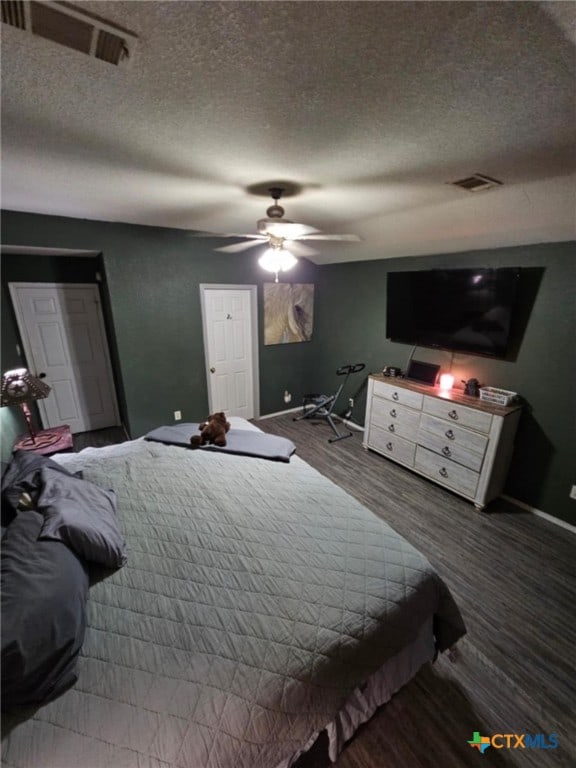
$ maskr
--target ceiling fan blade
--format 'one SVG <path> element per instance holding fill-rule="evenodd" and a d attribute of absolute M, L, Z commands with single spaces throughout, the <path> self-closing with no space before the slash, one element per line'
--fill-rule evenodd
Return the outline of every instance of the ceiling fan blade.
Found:
<path fill-rule="evenodd" d="M 298 240 L 315 240 L 338 241 L 357 242 L 361 242 L 362 238 L 354 234 L 331 234 L 317 233 L 294 238 Z"/>
<path fill-rule="evenodd" d="M 261 220 L 258 224 L 261 232 L 276 237 L 280 237 L 288 240 L 292 240 L 310 234 L 320 232 L 316 228 L 303 224 L 293 222 L 278 220 L 279 221 Z M 265 225 L 262 229 L 260 226 L 262 221 L 265 221 Z"/>
<path fill-rule="evenodd" d="M 299 240 L 286 240 L 283 245 L 284 248 L 292 253 L 296 256 L 302 257 L 311 256 L 316 254 L 319 252 L 317 250 L 309 246 L 305 245 Z"/>
<path fill-rule="evenodd" d="M 191 237 L 206 238 L 245 238 L 250 239 L 267 240 L 266 236 L 258 234 L 236 233 L 227 233 L 207 232 L 200 231 L 198 232 L 193 232 L 189 233 Z"/>
<path fill-rule="evenodd" d="M 240 252 L 252 247 L 260 245 L 265 238 L 259 238 L 255 240 L 253 239 L 246 242 L 242 242 L 236 243 L 229 245 L 213 249 L 220 252 L 232 253 Z"/>

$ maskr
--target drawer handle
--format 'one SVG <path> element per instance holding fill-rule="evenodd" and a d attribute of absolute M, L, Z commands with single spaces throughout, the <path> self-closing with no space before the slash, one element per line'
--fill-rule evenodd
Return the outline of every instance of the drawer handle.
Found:
<path fill-rule="evenodd" d="M 447 457 L 450 457 L 451 455 L 451 451 L 448 446 L 445 446 L 442 450 L 442 454 Z"/>
<path fill-rule="evenodd" d="M 399 399 L 399 396 L 397 392 L 394 392 L 392 395 L 392 399 L 396 401 Z"/>
<path fill-rule="evenodd" d="M 393 433 L 394 431 L 395 433 L 395 428 L 394 424 L 390 424 L 389 426 L 388 424 L 388 430 Z"/>
<path fill-rule="evenodd" d="M 454 410 L 453 410 L 448 413 L 449 418 L 453 419 L 454 420 L 458 420 L 458 415 L 456 411 Z"/>
<path fill-rule="evenodd" d="M 389 441 L 386 445 L 386 448 L 390 451 L 394 450 L 393 449 L 393 444 L 390 442 Z"/>
<path fill-rule="evenodd" d="M 439 474 L 443 477 L 448 477 L 448 473 L 446 469 L 447 468 L 442 467 L 439 471 Z"/>
<path fill-rule="evenodd" d="M 456 439 L 455 438 L 453 431 L 450 429 L 445 432 L 445 436 L 449 439 L 452 440 Z"/>
<path fill-rule="evenodd" d="M 396 410 L 394 409 L 393 408 L 390 412 L 390 416 L 394 418 L 396 418 L 397 414 Z"/>

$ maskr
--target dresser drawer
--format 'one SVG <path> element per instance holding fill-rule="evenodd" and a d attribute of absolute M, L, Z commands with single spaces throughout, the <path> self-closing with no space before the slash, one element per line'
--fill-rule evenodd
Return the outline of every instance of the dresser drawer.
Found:
<path fill-rule="evenodd" d="M 371 421 L 372 425 L 379 427 L 393 434 L 410 439 L 415 442 L 417 437 L 418 429 L 420 418 L 420 412 L 412 409 L 378 397 L 373 397 L 372 402 Z"/>
<path fill-rule="evenodd" d="M 373 449 L 389 457 L 397 460 L 410 467 L 414 467 L 415 444 L 377 427 L 371 427 L 369 437 L 368 447 Z"/>
<path fill-rule="evenodd" d="M 488 436 L 455 425 L 429 415 L 423 413 L 420 420 L 420 426 L 418 442 L 422 442 L 421 437 L 425 437 L 425 433 L 429 433 L 444 442 L 441 448 L 447 445 L 451 448 L 460 447 L 476 453 L 481 457 L 484 455 L 488 441 Z"/>
<path fill-rule="evenodd" d="M 472 451 L 441 436 L 434 435 L 433 433 L 421 430 L 418 437 L 418 444 L 448 459 L 471 469 L 477 472 L 481 470 L 483 459 L 483 454 Z"/>
<path fill-rule="evenodd" d="M 420 410 L 422 408 L 423 394 L 389 384 L 386 382 L 374 381 L 374 394 L 379 397 L 384 398 L 393 402 Z"/>
<path fill-rule="evenodd" d="M 424 412 L 435 416 L 450 422 L 482 432 L 487 433 L 490 431 L 492 420 L 492 414 L 438 398 L 433 398 L 428 396 L 424 396 L 423 409 Z"/>
<path fill-rule="evenodd" d="M 461 465 L 456 463 L 420 446 L 417 445 L 414 465 L 416 469 L 446 486 L 471 497 L 475 495 L 479 477 L 478 473 Z"/>

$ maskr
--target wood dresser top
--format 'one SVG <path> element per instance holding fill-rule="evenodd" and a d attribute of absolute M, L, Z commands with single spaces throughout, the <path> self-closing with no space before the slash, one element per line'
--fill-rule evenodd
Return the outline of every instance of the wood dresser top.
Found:
<path fill-rule="evenodd" d="M 509 406 L 501 406 L 496 404 L 483 401 L 478 398 L 466 395 L 459 389 L 441 390 L 439 386 L 428 385 L 396 377 L 388 377 L 381 374 L 370 374 L 369 378 L 388 384 L 393 387 L 406 389 L 442 399 L 451 402 L 489 413 L 504 416 L 522 408 L 522 404 L 513 404 Z"/>

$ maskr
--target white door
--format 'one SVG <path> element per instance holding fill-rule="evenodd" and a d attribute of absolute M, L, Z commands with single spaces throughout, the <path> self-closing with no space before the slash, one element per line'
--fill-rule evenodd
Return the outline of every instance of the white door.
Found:
<path fill-rule="evenodd" d="M 256 286 L 229 287 L 200 285 L 202 309 L 210 413 L 223 411 L 229 416 L 238 416 L 249 419 L 257 415 L 257 347 Z"/>
<path fill-rule="evenodd" d="M 29 368 L 35 374 L 46 373 L 45 380 L 53 391 L 44 399 L 37 401 L 44 428 L 68 424 L 72 433 L 76 433 L 115 426 L 120 423 L 99 295 L 98 286 L 87 284 L 11 283 L 9 286 Z"/>

